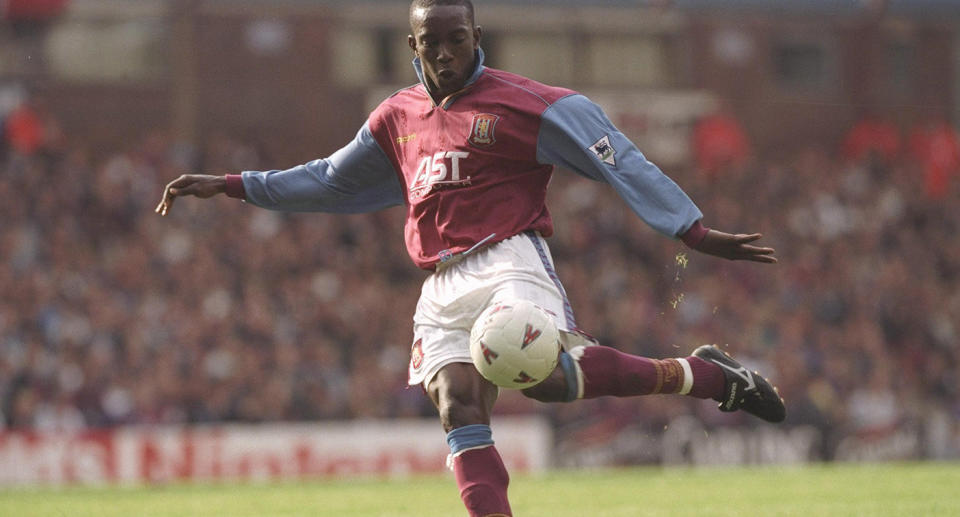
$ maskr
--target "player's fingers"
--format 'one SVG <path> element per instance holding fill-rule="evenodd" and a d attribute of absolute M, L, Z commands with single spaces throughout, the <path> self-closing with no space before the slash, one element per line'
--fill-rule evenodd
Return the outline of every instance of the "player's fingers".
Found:
<path fill-rule="evenodd" d="M 169 186 L 165 188 L 163 196 L 155 211 L 162 216 L 167 215 L 175 199 L 175 197 L 178 193 L 178 191 L 168 185 Z"/>
<path fill-rule="evenodd" d="M 185 194 L 183 190 L 188 188 L 195 183 L 194 177 L 190 175 L 181 175 L 166 185 L 164 189 L 164 196 L 172 198 L 172 197 Z"/>
<path fill-rule="evenodd" d="M 742 245 L 741 250 L 746 253 L 753 255 L 770 255 L 776 252 L 774 249 L 769 247 L 743 246 Z"/>
<path fill-rule="evenodd" d="M 155 211 L 164 217 L 168 213 L 175 197 L 183 194 L 182 189 L 191 185 L 195 180 L 189 175 L 184 174 L 171 181 L 164 187 L 162 199 Z"/>
<path fill-rule="evenodd" d="M 777 261 L 776 257 L 769 255 L 738 254 L 730 258 L 733 260 L 738 261 L 747 261 L 767 263 L 776 263 Z"/>
<path fill-rule="evenodd" d="M 169 192 L 169 186 L 164 188 L 163 194 L 161 200 L 154 211 L 164 216 L 165 212 L 172 199 Z"/>
<path fill-rule="evenodd" d="M 758 240 L 762 238 L 762 234 L 758 233 L 752 234 L 738 234 L 735 238 L 738 243 L 742 244 L 746 244 Z"/>
<path fill-rule="evenodd" d="M 155 210 L 156 213 L 163 215 L 169 202 L 169 197 L 166 188 L 162 197 Z"/>
<path fill-rule="evenodd" d="M 777 263 L 777 258 L 773 256 L 774 250 L 771 248 L 754 248 L 753 250 L 747 251 L 742 251 L 734 260 L 745 260 L 766 263 Z"/>

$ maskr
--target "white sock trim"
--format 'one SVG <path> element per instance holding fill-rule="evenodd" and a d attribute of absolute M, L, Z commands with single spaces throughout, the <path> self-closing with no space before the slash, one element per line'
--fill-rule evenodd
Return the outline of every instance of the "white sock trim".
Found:
<path fill-rule="evenodd" d="M 574 360 L 573 361 L 576 373 L 577 391 L 577 400 L 582 399 L 584 395 L 584 376 L 581 368 L 579 364 L 579 360 L 583 355 L 585 351 L 585 346 L 576 346 L 568 352 Z"/>
<path fill-rule="evenodd" d="M 679 362 L 683 370 L 684 375 L 682 387 L 678 393 L 682 395 L 687 395 L 691 390 L 694 382 L 692 371 L 688 361 L 684 358 L 677 358 L 676 360 Z"/>

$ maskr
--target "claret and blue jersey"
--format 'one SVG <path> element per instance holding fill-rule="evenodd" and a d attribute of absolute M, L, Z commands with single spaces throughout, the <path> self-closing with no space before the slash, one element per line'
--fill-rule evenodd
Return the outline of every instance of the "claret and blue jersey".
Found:
<path fill-rule="evenodd" d="M 480 49 L 474 73 L 463 89 L 436 104 L 428 93 L 418 61 L 413 61 L 421 82 L 395 93 L 374 110 L 353 141 L 328 157 L 283 171 L 244 172 L 242 178 L 247 202 L 266 208 L 296 211 L 367 212 L 402 204 L 407 206 L 405 238 L 409 256 L 420 268 L 431 269 L 442 259 L 473 248 L 479 241 L 495 242 L 532 229 L 548 237 L 554 229 L 545 202 L 547 185 L 555 165 L 610 184 L 642 220 L 668 237 L 680 235 L 703 216 L 688 196 L 637 149 L 609 120 L 597 104 L 571 90 L 544 85 L 518 75 L 485 67 Z"/>

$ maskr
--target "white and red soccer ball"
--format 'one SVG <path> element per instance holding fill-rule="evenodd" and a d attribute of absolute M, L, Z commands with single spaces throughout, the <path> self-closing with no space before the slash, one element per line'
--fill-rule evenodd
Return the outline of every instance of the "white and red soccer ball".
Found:
<path fill-rule="evenodd" d="M 484 378 L 501 387 L 515 389 L 524 389 L 535 385 L 544 380 L 556 367 L 560 351 L 559 332 L 552 316 L 534 303 L 524 300 L 496 303 L 486 308 L 477 319 L 470 332 L 470 351 L 474 365 Z"/>

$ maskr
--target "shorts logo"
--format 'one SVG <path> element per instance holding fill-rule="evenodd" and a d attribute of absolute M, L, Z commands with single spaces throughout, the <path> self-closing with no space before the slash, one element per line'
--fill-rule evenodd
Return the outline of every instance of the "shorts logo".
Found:
<path fill-rule="evenodd" d="M 472 145 L 482 147 L 489 146 L 495 143 L 495 128 L 499 118 L 497 115 L 485 113 L 475 114 L 471 126 L 471 133 L 468 140 Z"/>
<path fill-rule="evenodd" d="M 420 368 L 423 364 L 424 358 L 424 354 L 422 350 L 422 339 L 417 339 L 413 344 L 411 350 L 411 358 L 410 362 L 412 369 L 416 370 Z"/>
<path fill-rule="evenodd" d="M 616 167 L 615 154 L 616 152 L 610 143 L 608 134 L 607 134 L 588 148 L 604 163 Z"/>

